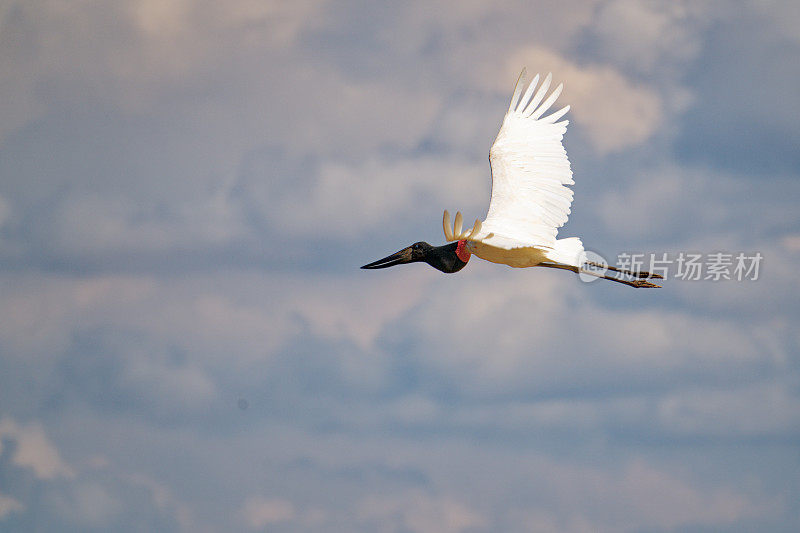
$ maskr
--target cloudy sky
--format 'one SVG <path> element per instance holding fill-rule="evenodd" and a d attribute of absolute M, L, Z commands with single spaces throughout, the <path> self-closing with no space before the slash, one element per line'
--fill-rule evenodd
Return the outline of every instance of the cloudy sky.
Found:
<path fill-rule="evenodd" d="M 795 1 L 548 1 L 369 2 L 229 0 L 2 0 L 0 15 L 0 529 L 17 531 L 536 532 L 793 531 L 800 519 L 800 312 L 793 270 L 800 262 L 800 11 Z M 581 236 L 586 246 L 613 261 L 620 252 L 763 254 L 758 280 L 690 281 L 670 277 L 662 290 L 634 290 L 614 283 L 583 283 L 566 272 L 512 269 L 475 260 L 452 277 L 418 264 L 374 272 L 357 268 L 420 239 L 441 245 L 441 210 L 462 210 L 469 221 L 485 214 L 490 185 L 486 155 L 522 66 L 566 84 L 560 102 L 573 106 L 565 143 L 575 175 L 573 214 L 561 236 Z"/>

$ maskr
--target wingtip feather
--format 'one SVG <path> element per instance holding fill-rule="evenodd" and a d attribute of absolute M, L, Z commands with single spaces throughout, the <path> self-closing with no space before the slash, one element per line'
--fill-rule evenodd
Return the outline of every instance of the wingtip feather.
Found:
<path fill-rule="evenodd" d="M 531 118 L 537 119 L 550 108 L 560 95 L 563 90 L 563 82 L 556 87 L 556 88 L 544 102 L 539 107 L 536 111 L 531 114 Z"/>
<path fill-rule="evenodd" d="M 535 94 L 532 100 L 528 104 L 522 113 L 524 117 L 529 117 L 536 111 L 539 104 L 542 101 L 548 90 L 552 81 L 552 73 L 548 73 L 544 80 Z"/>
<path fill-rule="evenodd" d="M 524 94 L 521 98 L 515 109 L 515 110 L 522 113 L 530 101 L 531 96 L 539 81 L 540 75 L 537 73 L 528 85 L 528 87 Z"/>
<path fill-rule="evenodd" d="M 524 67 L 521 72 L 516 83 L 514 91 L 509 105 L 508 112 L 513 111 L 517 106 L 518 100 L 522 90 L 527 73 L 527 69 Z"/>
<path fill-rule="evenodd" d="M 473 227 L 468 236 L 468 238 L 474 238 L 480 233 L 482 226 L 480 219 L 476 219 L 475 223 L 474 223 Z"/>
<path fill-rule="evenodd" d="M 570 110 L 570 105 L 567 105 L 559 110 L 541 119 L 540 120 L 544 123 L 555 123 L 562 117 Z M 568 121 L 564 121 L 563 123 L 559 123 L 564 125 L 568 124 Z"/>

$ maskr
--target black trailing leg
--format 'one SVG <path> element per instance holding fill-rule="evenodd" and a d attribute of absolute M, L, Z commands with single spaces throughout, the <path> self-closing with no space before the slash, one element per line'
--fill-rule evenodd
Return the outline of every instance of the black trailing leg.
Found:
<path fill-rule="evenodd" d="M 554 268 L 568 270 L 578 274 L 582 273 L 603 279 L 620 283 L 637 288 L 662 288 L 660 286 L 642 279 L 627 280 L 583 269 L 576 266 L 557 263 L 540 263 L 538 266 L 550 268 Z M 596 264 L 600 267 L 603 267 L 603 265 Z"/>

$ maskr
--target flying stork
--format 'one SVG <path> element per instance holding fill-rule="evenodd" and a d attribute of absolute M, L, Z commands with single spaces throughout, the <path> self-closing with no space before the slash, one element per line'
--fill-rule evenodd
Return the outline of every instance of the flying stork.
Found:
<path fill-rule="evenodd" d="M 552 82 L 552 74 L 548 74 L 537 90 L 539 75 L 535 76 L 522 94 L 526 84 L 526 70 L 522 69 L 507 112 L 489 154 L 492 179 L 491 199 L 487 215 L 483 221 L 476 220 L 471 229 L 463 230 L 463 217 L 458 211 L 453 225 L 448 211 L 444 210 L 443 225 L 445 237 L 449 244 L 434 247 L 426 242 L 418 242 L 384 258 L 360 267 L 364 269 L 379 269 L 405 263 L 424 262 L 445 273 L 455 273 L 464 268 L 473 254 L 484 260 L 519 268 L 535 266 L 568 270 L 637 287 L 659 288 L 646 279 L 663 279 L 660 275 L 621 269 L 588 261 L 582 242 L 578 237 L 556 239 L 557 230 L 567 221 L 574 192 L 566 185 L 573 185 L 572 173 L 562 139 L 569 121 L 560 119 L 569 111 L 569 105 L 547 116 L 542 116 L 555 102 L 564 87 L 562 83 L 545 98 Z M 628 279 L 608 275 L 606 269 L 634 278 Z"/>

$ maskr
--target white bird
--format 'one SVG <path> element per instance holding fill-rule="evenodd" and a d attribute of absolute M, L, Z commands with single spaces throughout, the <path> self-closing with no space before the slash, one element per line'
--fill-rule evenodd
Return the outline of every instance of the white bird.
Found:
<path fill-rule="evenodd" d="M 424 242 L 418 242 L 391 255 L 362 267 L 366 269 L 384 268 L 404 263 L 425 262 L 446 273 L 457 272 L 465 266 L 472 254 L 488 261 L 515 267 L 543 267 L 564 269 L 622 283 L 635 287 L 660 287 L 646 280 L 650 278 L 661 279 L 660 275 L 626 270 L 587 261 L 582 241 L 576 237 L 557 239 L 557 230 L 567 222 L 574 193 L 568 186 L 574 184 L 570 164 L 562 142 L 568 124 L 568 120 L 560 120 L 569 110 L 569 106 L 543 117 L 562 93 L 563 83 L 548 95 L 553 75 L 548 74 L 537 90 L 539 74 L 526 87 L 526 72 L 524 68 L 518 80 L 507 112 L 489 155 L 492 178 L 491 198 L 487 216 L 483 221 L 476 220 L 471 229 L 463 231 L 463 216 L 458 211 L 452 226 L 449 212 L 444 210 L 443 225 L 445 239 L 452 244 L 436 247 Z M 624 277 L 615 277 L 595 268 L 617 272 Z"/>

